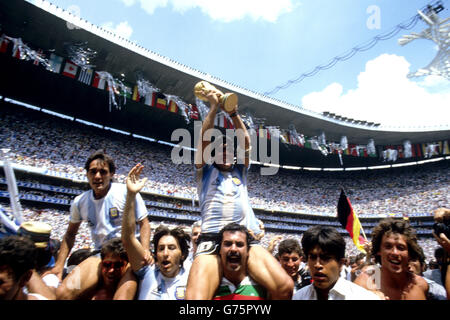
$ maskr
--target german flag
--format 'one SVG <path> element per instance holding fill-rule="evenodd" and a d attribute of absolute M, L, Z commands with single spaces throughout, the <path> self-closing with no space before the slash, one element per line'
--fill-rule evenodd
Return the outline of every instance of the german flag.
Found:
<path fill-rule="evenodd" d="M 355 245 L 360 252 L 366 253 L 362 245 L 367 241 L 359 234 L 362 227 L 358 217 L 355 213 L 349 200 L 345 194 L 343 189 L 341 189 L 341 192 L 337 207 L 337 217 L 343 228 L 347 230 Z"/>

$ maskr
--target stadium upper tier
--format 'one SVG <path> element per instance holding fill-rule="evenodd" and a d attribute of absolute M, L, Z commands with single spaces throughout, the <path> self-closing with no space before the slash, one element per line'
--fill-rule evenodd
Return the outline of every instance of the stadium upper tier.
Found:
<path fill-rule="evenodd" d="M 204 72 L 196 70 L 153 52 L 77 17 L 45 1 L 36 1 L 36 5 L 23 1 L 1 1 L 0 5 L 2 32 L 10 37 L 21 38 L 24 44 L 67 58 L 67 45 L 85 43 L 98 54 L 95 60 L 96 70 L 104 70 L 127 83 L 136 83 L 136 74 L 139 73 L 163 94 L 176 96 L 188 104 L 196 104 L 192 89 L 199 80 L 207 80 L 225 92 L 229 91 L 238 93 L 241 114 L 249 113 L 256 119 L 264 119 L 264 125 L 285 128 L 294 125 L 297 131 L 309 137 L 319 136 L 323 131 L 329 141 L 339 142 L 342 136 L 346 136 L 351 144 L 366 144 L 372 138 L 377 146 L 400 145 L 406 140 L 420 144 L 448 140 L 450 136 L 450 127 L 430 128 L 410 128 L 394 129 L 367 123 L 363 124 L 319 114 L 248 90 L 214 77 Z M 186 127 L 192 130 L 192 123 L 187 124 L 183 116 L 155 108 L 145 108 L 130 99 L 121 110 L 108 111 L 109 106 L 107 93 L 64 76 L 33 67 L 31 63 L 25 65 L 19 61 L 12 61 L 1 56 L 0 65 L 4 71 L 0 77 L 1 95 L 22 101 L 71 116 L 114 128 L 169 141 L 173 129 Z M 319 151 L 282 145 L 280 151 L 280 162 L 287 165 L 314 166 L 340 167 L 337 155 L 331 154 L 326 157 Z M 344 156 L 344 166 L 355 167 L 382 164 L 384 160 L 379 156 L 374 158 Z M 407 159 L 399 159 L 398 162 L 407 162 Z M 408 159 L 414 161 L 419 159 Z"/>
<path fill-rule="evenodd" d="M 17 106 L 2 103 L 0 107 L 0 148 L 10 149 L 9 158 L 17 165 L 23 165 L 24 170 L 37 172 L 43 175 L 47 172 L 74 180 L 85 181 L 84 164 L 89 154 L 98 149 L 104 149 L 114 157 L 117 167 L 117 181 L 122 182 L 128 170 L 135 164 L 139 162 L 145 165 L 143 173 L 149 179 L 145 190 L 149 192 L 188 200 L 196 202 L 197 196 L 193 165 L 175 164 L 171 161 L 171 147 L 154 142 L 131 137 Z M 418 166 L 376 170 L 333 172 L 320 172 L 300 170 L 280 170 L 276 176 L 262 176 L 256 166 L 252 167 L 249 174 L 248 185 L 250 200 L 254 208 L 267 211 L 288 212 L 324 216 L 335 216 L 341 186 L 346 189 L 355 210 L 362 217 L 369 216 L 410 215 L 423 215 L 430 216 L 436 207 L 447 206 L 450 201 L 450 191 L 449 159 Z"/>

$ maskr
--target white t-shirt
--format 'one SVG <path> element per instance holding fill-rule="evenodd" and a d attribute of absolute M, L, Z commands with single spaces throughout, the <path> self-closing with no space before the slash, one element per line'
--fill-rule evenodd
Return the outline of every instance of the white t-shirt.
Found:
<path fill-rule="evenodd" d="M 120 237 L 123 211 L 125 206 L 127 190 L 125 184 L 111 183 L 111 186 L 106 196 L 100 199 L 95 199 L 92 190 L 87 191 L 76 197 L 71 204 L 70 222 L 77 223 L 86 220 L 90 227 L 95 249 L 100 249 L 103 243 L 108 240 L 115 237 Z M 148 215 L 146 206 L 140 194 L 137 194 L 136 198 L 135 213 L 137 223 L 142 220 Z M 139 233 L 139 228 L 136 228 L 136 237 Z"/>
<path fill-rule="evenodd" d="M 181 268 L 179 273 L 175 277 L 171 278 L 165 277 L 155 265 L 150 266 L 145 266 L 135 273 L 139 280 L 138 300 L 185 300 L 185 292 L 189 273 L 189 269 Z"/>

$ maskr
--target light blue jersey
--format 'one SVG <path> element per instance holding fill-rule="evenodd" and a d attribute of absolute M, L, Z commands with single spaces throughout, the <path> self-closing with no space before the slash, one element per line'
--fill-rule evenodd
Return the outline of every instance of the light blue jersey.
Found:
<path fill-rule="evenodd" d="M 184 300 L 188 277 L 189 273 L 188 269 L 181 268 L 178 274 L 172 278 L 165 277 L 156 265 L 149 266 L 147 265 L 135 273 L 139 281 L 138 300 Z"/>
<path fill-rule="evenodd" d="M 70 222 L 77 223 L 83 220 L 87 220 L 91 231 L 91 236 L 94 243 L 95 249 L 100 249 L 104 242 L 112 238 L 121 236 L 122 215 L 125 206 L 127 190 L 125 184 L 111 183 L 111 186 L 106 196 L 100 199 L 95 199 L 92 190 L 87 191 L 76 197 L 71 204 L 71 209 Z M 137 194 L 136 201 L 136 208 L 135 213 L 137 222 L 142 220 L 148 215 L 146 206 L 140 194 Z M 137 226 L 136 231 L 136 236 L 139 235 Z"/>
<path fill-rule="evenodd" d="M 237 163 L 230 172 L 219 170 L 215 165 L 206 165 L 196 171 L 197 187 L 202 219 L 201 234 L 214 233 L 218 233 L 226 225 L 232 222 L 240 224 L 253 231 L 255 235 L 259 234 L 261 231 L 257 220 L 249 202 L 247 187 L 247 177 L 248 169 L 243 165 Z"/>

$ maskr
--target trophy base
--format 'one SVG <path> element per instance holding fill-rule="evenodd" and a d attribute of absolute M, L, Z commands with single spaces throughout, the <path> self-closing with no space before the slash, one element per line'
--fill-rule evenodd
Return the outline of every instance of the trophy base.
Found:
<path fill-rule="evenodd" d="M 226 93 L 221 97 L 220 102 L 223 109 L 228 113 L 229 113 L 235 110 L 237 106 L 238 102 L 238 96 L 234 93 Z"/>

